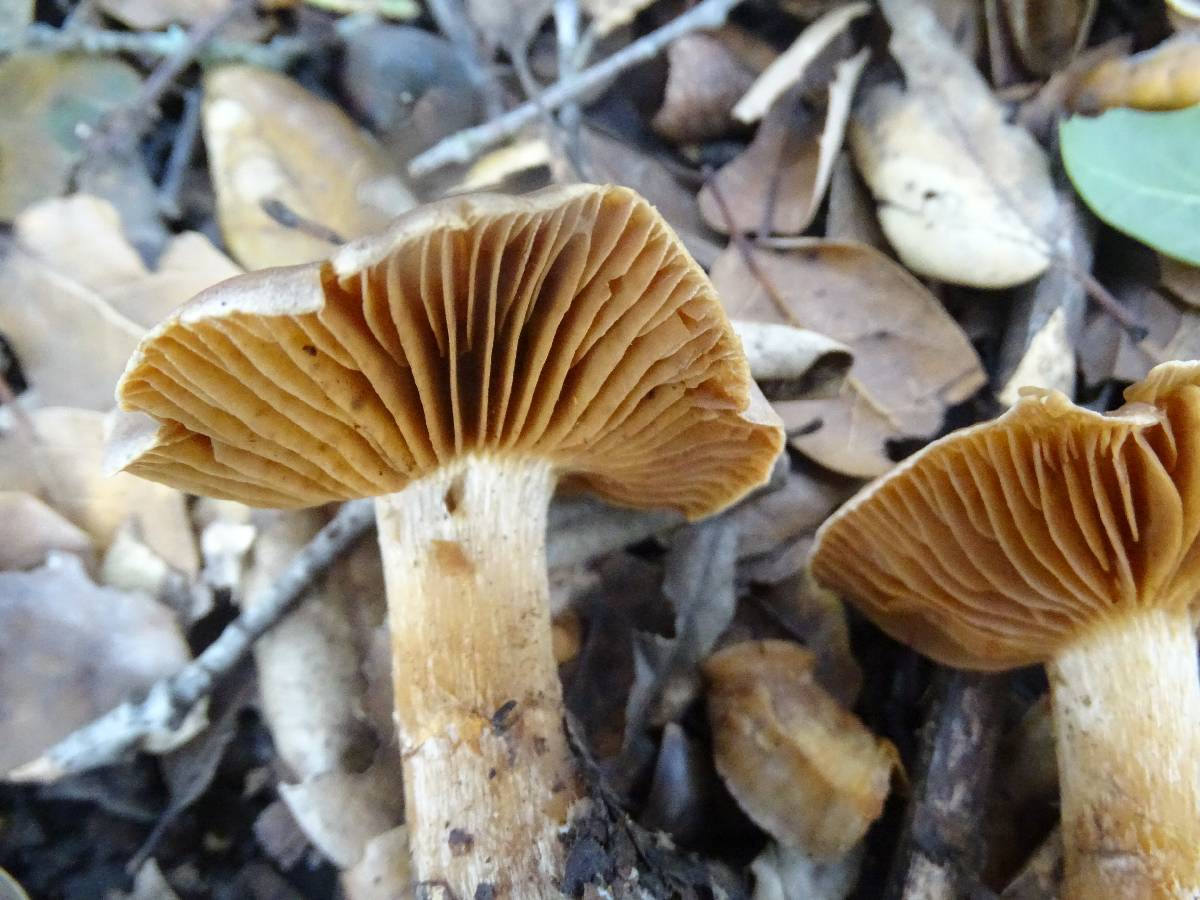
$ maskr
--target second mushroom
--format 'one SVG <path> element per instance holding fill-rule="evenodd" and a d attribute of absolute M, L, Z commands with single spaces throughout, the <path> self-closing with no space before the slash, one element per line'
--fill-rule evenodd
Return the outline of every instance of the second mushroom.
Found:
<path fill-rule="evenodd" d="M 556 897 L 562 862 L 561 832 L 581 791 L 564 734 L 562 699 L 552 649 L 544 543 L 548 500 L 561 480 L 623 505 L 674 508 L 695 519 L 725 507 L 765 480 L 784 437 L 774 414 L 755 392 L 741 349 L 706 277 L 659 215 L 635 193 L 619 188 L 576 184 L 520 198 L 481 195 L 447 200 L 412 212 L 381 235 L 346 245 L 324 263 L 254 273 L 227 281 L 196 298 L 143 339 L 117 390 L 124 413 L 112 445 L 113 466 L 193 492 L 271 507 L 299 507 L 363 496 L 375 496 L 392 634 L 396 714 L 404 762 L 406 813 L 418 879 L 462 897 Z"/>

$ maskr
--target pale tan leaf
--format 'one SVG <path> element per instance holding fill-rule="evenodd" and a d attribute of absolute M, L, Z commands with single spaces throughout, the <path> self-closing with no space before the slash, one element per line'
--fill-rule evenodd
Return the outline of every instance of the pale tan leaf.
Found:
<path fill-rule="evenodd" d="M 368 841 L 359 862 L 342 874 L 342 886 L 348 900 L 393 900 L 407 895 L 413 884 L 407 828 L 400 826 L 375 837 Z"/>
<path fill-rule="evenodd" d="M 756 80 L 735 106 L 732 113 L 734 118 L 744 123 L 752 123 L 762 118 L 776 101 L 794 85 L 802 81 L 814 61 L 857 19 L 869 12 L 871 6 L 865 2 L 853 2 L 832 9 L 807 27 L 796 39 Z"/>
<path fill-rule="evenodd" d="M 132 100 L 140 87 L 140 78 L 132 68 L 116 59 L 18 52 L 0 62 L 0 221 L 9 221 L 30 204 L 64 191 L 71 171 L 83 152 L 83 134 L 108 112 Z"/>
<path fill-rule="evenodd" d="M 638 14 L 652 5 L 656 0 L 580 0 L 581 9 L 591 17 L 591 27 L 600 38 L 619 28 L 631 23 Z"/>
<path fill-rule="evenodd" d="M 65 735 L 185 664 L 189 657 L 186 644 L 168 610 L 145 595 L 98 587 L 90 581 L 77 557 L 62 554 L 35 571 L 0 573 L 0 727 L 5 737 L 0 743 L 0 772 L 6 772 L 31 759 Z"/>
<path fill-rule="evenodd" d="M 31 568 L 43 564 L 51 551 L 72 553 L 86 560 L 93 554 L 92 540 L 87 534 L 35 496 L 26 492 L 3 490 L 0 494 L 0 570 L 14 570 Z"/>
<path fill-rule="evenodd" d="M 192 233 L 176 236 L 163 252 L 157 271 L 150 272 L 122 233 L 116 210 L 106 201 L 86 195 L 46 200 L 27 209 L 16 220 L 8 253 L 0 265 L 0 331 L 11 341 L 39 404 L 105 409 L 113 407 L 115 384 L 143 332 L 197 292 L 241 271 L 203 236 Z"/>
<path fill-rule="evenodd" d="M 24 491 L 39 497 L 91 536 L 101 550 L 108 546 L 123 523 L 131 521 L 142 540 L 176 570 L 192 578 L 198 570 L 198 556 L 183 493 L 124 473 L 106 477 L 104 470 L 105 416 L 97 411 L 65 408 L 40 408 L 29 413 L 34 433 L 29 437 L 15 427 L 0 435 L 0 490 Z"/>
<path fill-rule="evenodd" d="M 775 104 L 760 125 L 753 143 L 739 156 L 716 173 L 713 185 L 705 185 L 698 197 L 699 208 L 709 226 L 726 234 L 731 226 L 739 231 L 762 232 L 789 235 L 802 233 L 814 220 L 829 184 L 833 167 L 842 146 L 852 98 L 870 52 L 866 48 L 838 65 L 829 88 L 828 105 L 823 116 L 815 116 L 795 93 L 788 93 Z M 718 201 L 717 191 L 726 208 Z"/>
<path fill-rule="evenodd" d="M 96 6 L 106 14 L 133 30 L 159 30 L 171 25 L 194 25 L 218 14 L 230 5 L 231 0 L 98 0 Z"/>
<path fill-rule="evenodd" d="M 282 203 L 289 211 L 347 240 L 378 230 L 393 217 L 415 205 L 413 196 L 389 163 L 382 148 L 335 104 L 318 98 L 284 76 L 249 66 L 228 66 L 206 74 L 203 129 L 217 201 L 218 218 L 226 244 L 237 259 L 248 268 L 297 264 L 327 257 L 333 249 L 331 242 L 276 222 L 262 209 L 264 201 Z"/>
<path fill-rule="evenodd" d="M 840 396 L 826 400 L 801 400 L 774 404 L 792 435 L 791 444 L 833 471 L 861 477 L 877 476 L 893 465 L 886 448 L 891 440 L 929 437 L 940 427 L 946 407 L 969 398 L 986 381 L 977 353 L 952 318 L 923 285 L 881 252 L 865 245 L 808 238 L 794 252 L 753 251 L 758 271 L 769 281 L 782 308 L 771 297 L 735 247 L 726 250 L 713 267 L 711 276 L 730 315 L 807 327 L 849 345 L 856 359 Z"/>
<path fill-rule="evenodd" d="M 920 274 L 960 284 L 989 288 L 1009 287 L 1040 275 L 1049 264 L 1048 231 L 1057 210 L 1045 153 L 1026 131 L 1005 121 L 1005 112 L 969 59 L 962 55 L 925 5 L 904 0 L 887 0 L 883 8 L 893 28 L 890 50 L 904 71 L 906 88 L 888 82 L 872 89 L 858 106 L 850 130 L 851 145 L 861 172 L 879 204 L 880 225 L 906 265 Z"/>

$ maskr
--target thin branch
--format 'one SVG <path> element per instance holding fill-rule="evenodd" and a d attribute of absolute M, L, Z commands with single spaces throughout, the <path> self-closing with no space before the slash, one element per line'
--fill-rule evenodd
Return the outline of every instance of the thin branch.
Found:
<path fill-rule="evenodd" d="M 545 107 L 542 101 L 542 92 L 531 70 L 525 53 L 514 49 L 511 53 L 514 67 L 525 95 L 537 105 L 539 115 L 544 121 L 547 139 L 553 143 L 571 167 L 576 178 L 581 181 L 587 181 L 581 162 L 570 146 L 569 138 L 560 122 L 555 118 L 552 112 Z"/>
<path fill-rule="evenodd" d="M 560 80 L 571 79 L 577 76 L 580 66 L 587 60 L 579 56 L 580 28 L 581 13 L 578 0 L 554 0 L 554 19 L 556 32 L 558 75 Z M 562 105 L 558 118 L 564 132 L 568 156 L 587 180 L 589 167 L 584 156 L 581 137 L 582 111 L 578 99 L 572 99 Z"/>
<path fill-rule="evenodd" d="M 170 57 L 179 54 L 188 41 L 188 32 L 174 27 L 166 31 L 133 32 L 84 27 L 59 29 L 37 22 L 14 34 L 0 38 L 0 55 L 26 50 L 41 50 L 66 53 L 75 52 L 102 56 L 124 54 Z M 208 43 L 198 58 L 204 62 L 244 63 L 264 68 L 283 69 L 300 57 L 320 48 L 312 40 L 290 36 L 278 36 L 265 43 L 216 39 Z"/>
<path fill-rule="evenodd" d="M 234 666 L 247 654 L 256 639 L 276 624 L 305 593 L 315 579 L 374 525 L 374 508 L 371 500 L 358 500 L 343 504 L 333 519 L 298 553 L 284 572 L 253 602 L 193 661 L 174 675 L 155 683 L 142 701 L 125 703 L 64 738 L 37 759 L 10 772 L 7 777 L 16 781 L 44 781 L 118 762 L 173 730 Z"/>
<path fill-rule="evenodd" d="M 270 197 L 261 200 L 259 205 L 263 212 L 275 222 L 283 227 L 294 230 L 336 246 L 345 243 L 345 238 L 327 226 L 302 216 L 278 198 Z"/>
<path fill-rule="evenodd" d="M 702 0 L 695 7 L 658 29 L 629 44 L 625 48 L 582 72 L 574 78 L 560 80 L 540 94 L 540 102 L 529 101 L 490 121 L 450 136 L 411 161 L 407 170 L 414 177 L 421 177 L 451 163 L 466 163 L 486 148 L 504 140 L 538 118 L 541 107 L 553 112 L 604 84 L 612 78 L 635 65 L 653 58 L 667 45 L 682 35 L 698 30 L 716 28 L 723 24 L 730 10 L 743 0 Z"/>

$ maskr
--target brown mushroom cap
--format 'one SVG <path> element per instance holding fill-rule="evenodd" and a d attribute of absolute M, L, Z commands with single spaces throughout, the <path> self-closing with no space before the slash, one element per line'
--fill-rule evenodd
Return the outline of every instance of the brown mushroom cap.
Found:
<path fill-rule="evenodd" d="M 816 579 L 850 597 L 886 632 L 940 662 L 964 668 L 995 670 L 1046 661 L 1092 624 L 1142 607 L 1186 611 L 1200 588 L 1200 362 L 1162 364 L 1125 392 L 1126 406 L 1107 416 L 1079 408 L 1058 392 L 1027 389 L 1014 407 L 994 421 L 953 433 L 929 445 L 852 498 L 819 531 L 810 566 Z"/>
<path fill-rule="evenodd" d="M 608 186 L 554 187 L 524 198 L 479 195 L 443 200 L 399 218 L 385 233 L 346 245 L 324 263 L 256 272 L 224 282 L 199 295 L 144 339 L 117 387 L 121 409 L 149 415 L 126 417 L 117 427 L 110 456 L 112 466 L 188 490 L 262 506 L 291 507 L 390 493 L 464 453 L 512 454 L 545 459 L 595 492 L 622 505 L 677 508 L 693 518 L 723 507 L 765 480 L 782 443 L 782 432 L 770 408 L 756 396 L 740 346 L 707 278 L 657 212 L 632 190 Z"/>

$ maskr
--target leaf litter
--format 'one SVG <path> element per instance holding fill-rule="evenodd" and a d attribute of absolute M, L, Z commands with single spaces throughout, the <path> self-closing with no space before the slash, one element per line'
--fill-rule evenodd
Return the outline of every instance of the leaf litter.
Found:
<path fill-rule="evenodd" d="M 1028 385 L 1055 388 L 1101 411 L 1161 359 L 1200 357 L 1200 313 L 1186 181 L 1169 168 L 1199 144 L 1194 21 L 1174 5 L 1134 26 L 1115 3 L 997 1 L 980 10 L 946 3 L 523 0 L 240 4 L 235 0 L 105 1 L 66 27 L 43 4 L 13 16 L 0 94 L 0 208 L 11 227 L 0 239 L 0 718 L 22 738 L 5 746 L 8 772 L 117 703 L 135 700 L 257 609 L 333 511 L 265 512 L 189 496 L 124 475 L 104 477 L 101 457 L 114 384 L 141 335 L 192 295 L 243 270 L 315 260 L 421 202 L 480 188 L 517 192 L 581 178 L 630 184 L 656 205 L 714 281 L 763 390 L 788 425 L 790 446 L 767 486 L 707 523 L 619 510 L 582 495 L 556 498 L 547 542 L 558 663 L 592 810 L 571 835 L 562 885 L 574 897 L 920 898 L 920 871 L 946 890 L 1047 898 L 1058 890 L 1054 779 L 1013 792 L 1013 772 L 1047 754 L 1043 685 L 1021 676 L 989 684 L 946 674 L 878 633 L 805 574 L 816 529 L 854 490 L 949 428 L 990 418 Z M 0 862 L 33 896 L 386 898 L 414 895 L 395 731 L 378 549 L 369 541 L 306 576 L 309 595 L 238 664 L 230 659 L 185 721 L 163 721 L 148 755 L 48 784 L 0 784 Z M 938 798 L 964 797 L 963 822 L 997 809 L 980 842 L 962 843 Z M 994 783 L 982 785 L 953 761 L 1000 753 Z M 960 864 L 939 869 L 909 821 Z M 957 742 L 962 721 L 982 723 L 970 747 Z M 430 166 L 431 152 L 467 165 Z"/>

